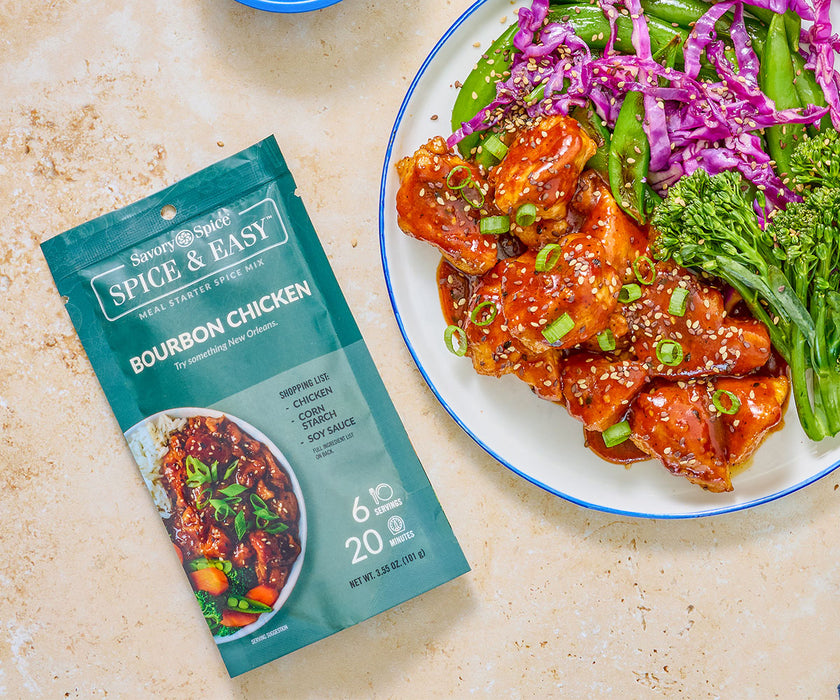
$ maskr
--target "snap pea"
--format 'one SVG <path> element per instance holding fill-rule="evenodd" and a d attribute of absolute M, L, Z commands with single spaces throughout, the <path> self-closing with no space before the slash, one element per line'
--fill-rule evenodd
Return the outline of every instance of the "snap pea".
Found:
<path fill-rule="evenodd" d="M 774 15 L 769 26 L 764 58 L 761 63 L 759 79 L 761 89 L 775 104 L 778 110 L 803 107 L 794 84 L 794 74 L 793 61 L 788 40 L 784 15 Z M 787 124 L 768 127 L 766 131 L 768 153 L 775 162 L 777 174 L 784 180 L 789 176 L 790 163 L 792 152 L 804 133 L 804 126 L 800 124 Z"/>
<path fill-rule="evenodd" d="M 646 223 L 645 182 L 649 167 L 651 154 L 649 141 L 643 126 L 643 122 L 645 114 L 643 93 L 634 91 L 627 93 L 614 127 L 608 161 L 608 171 L 611 190 L 619 206 L 629 215 L 641 224 Z"/>
<path fill-rule="evenodd" d="M 643 94 L 639 92 L 630 92 L 626 96 L 615 125 L 610 146 L 608 161 L 608 172 L 610 185 L 614 198 L 623 210 L 641 224 L 645 224 L 657 203 L 658 197 L 646 182 L 651 158 L 651 149 L 649 140 L 643 124 L 646 115 Z M 655 53 L 653 59 L 669 68 L 673 67 L 682 44 L 678 37 L 674 37 L 670 42 Z"/>
<path fill-rule="evenodd" d="M 677 28 L 690 30 L 699 19 L 709 10 L 710 4 L 704 0 L 641 0 L 641 5 L 645 13 L 648 25 L 654 27 L 658 30 L 667 26 L 672 29 Z M 766 33 L 766 24 L 754 17 L 746 16 L 745 23 L 748 33 L 758 54 L 763 50 Z M 720 19 L 717 25 L 718 32 L 722 38 L 727 38 L 733 19 L 731 11 Z M 552 5 L 557 11 L 565 5 L 577 4 L 580 0 L 553 0 Z"/>
<path fill-rule="evenodd" d="M 456 97 L 451 118 L 452 131 L 460 128 L 462 123 L 468 121 L 493 100 L 496 94 L 496 84 L 505 71 L 509 70 L 513 59 L 513 38 L 518 30 L 518 25 L 514 23 L 498 37 L 484 54 L 464 81 Z M 457 146 L 464 157 L 468 156 L 473 148 L 479 143 L 480 134 L 471 134 L 462 139 Z"/>
<path fill-rule="evenodd" d="M 709 9 L 709 4 L 703 0 L 640 0 L 641 5 L 646 14 L 654 16 L 668 22 L 675 23 L 685 27 L 692 27 Z M 720 21 L 721 26 L 728 28 L 731 24 L 732 18 L 726 14 Z"/>
<path fill-rule="evenodd" d="M 788 44 L 791 51 L 795 52 L 799 51 L 799 45 L 801 29 L 801 18 L 794 10 L 789 10 L 784 14 L 786 31 Z M 763 22 L 768 28 L 776 14 L 771 10 L 759 7 L 746 3 L 746 9 L 752 14 Z"/>
<path fill-rule="evenodd" d="M 657 17 L 665 21 L 678 24 L 684 27 L 692 27 L 695 22 L 709 10 L 709 5 L 701 0 L 641 0 L 641 5 L 646 14 Z M 731 23 L 731 18 L 723 18 L 720 23 L 728 27 Z"/>
<path fill-rule="evenodd" d="M 271 607 L 263 603 L 239 596 L 231 595 L 226 596 L 226 605 L 229 609 L 242 612 L 259 614 L 272 611 Z"/>
<path fill-rule="evenodd" d="M 602 10 L 598 6 L 574 4 L 555 6 L 549 14 L 550 21 L 568 21 L 575 29 L 576 34 L 586 42 L 592 51 L 602 51 L 606 48 L 610 33 L 610 25 Z M 648 17 L 647 21 L 652 51 L 655 53 L 667 45 L 678 35 L 683 42 L 688 38 L 688 30 L 683 27 L 675 27 L 671 24 L 655 17 Z M 633 25 L 630 17 L 620 14 L 616 19 L 616 40 L 615 47 L 619 52 L 631 54 L 635 52 L 632 42 Z"/>
<path fill-rule="evenodd" d="M 800 49 L 800 42 L 802 26 L 802 18 L 795 12 L 791 10 L 785 13 L 785 25 L 790 49 L 792 53 L 798 53 Z"/>
<path fill-rule="evenodd" d="M 683 27 L 690 28 L 710 9 L 709 3 L 702 0 L 641 0 L 641 5 L 646 14 L 660 19 L 667 22 L 678 24 Z M 750 17 L 745 17 L 744 22 L 755 50 L 760 55 L 763 50 L 766 36 L 766 24 L 756 18 Z M 733 18 L 731 10 L 719 20 L 716 26 L 718 33 L 724 38 L 728 38 Z"/>
<path fill-rule="evenodd" d="M 800 100 L 801 106 L 815 105 L 821 107 L 827 106 L 827 102 L 824 94 L 817 81 L 813 70 L 806 69 L 806 60 L 802 55 L 797 52 L 792 54 L 793 68 L 795 76 L 794 82 L 797 94 Z M 820 129 L 829 128 L 832 124 L 830 116 L 826 115 L 821 122 Z"/>
<path fill-rule="evenodd" d="M 609 130 L 595 111 L 591 103 L 588 103 L 586 107 L 574 107 L 568 115 L 576 120 L 596 144 L 597 148 L 595 155 L 591 157 L 585 167 L 593 169 L 605 176 L 608 176 L 608 163 L 611 140 L 611 135 Z"/>

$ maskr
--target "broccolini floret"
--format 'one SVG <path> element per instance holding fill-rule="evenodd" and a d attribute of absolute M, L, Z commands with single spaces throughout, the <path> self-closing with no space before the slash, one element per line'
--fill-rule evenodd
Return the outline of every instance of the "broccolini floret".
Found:
<path fill-rule="evenodd" d="M 795 331 L 792 335 L 792 373 L 800 365 L 811 368 L 814 397 L 811 401 L 804 381 L 793 386 L 795 400 L 801 415 L 811 410 L 813 414 L 809 418 L 821 426 L 826 436 L 840 433 L 840 309 L 840 187 L 825 186 L 806 193 L 804 201 L 792 204 L 772 219 L 766 231 L 775 244 L 775 251 L 785 275 L 791 282 L 797 295 L 807 307 L 814 324 L 814 333 L 811 338 Z"/>
<path fill-rule="evenodd" d="M 791 156 L 791 174 L 797 190 L 814 187 L 840 187 L 840 136 L 835 129 L 825 129 L 811 137 L 805 136 L 801 141 Z"/>
<path fill-rule="evenodd" d="M 201 611 L 211 630 L 214 630 L 220 624 L 222 616 L 222 608 L 216 598 L 206 591 L 196 591 L 195 596 L 199 604 Z"/>
<path fill-rule="evenodd" d="M 255 574 L 252 570 L 245 568 L 234 568 L 227 574 L 229 585 L 228 593 L 237 596 L 244 596 L 250 590 L 256 586 L 258 582 Z"/>

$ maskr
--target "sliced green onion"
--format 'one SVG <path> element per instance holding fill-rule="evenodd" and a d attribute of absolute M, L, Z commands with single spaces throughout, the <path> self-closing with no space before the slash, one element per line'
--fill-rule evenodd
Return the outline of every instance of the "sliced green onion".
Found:
<path fill-rule="evenodd" d="M 558 263 L 562 254 L 561 246 L 555 243 L 551 243 L 542 248 L 537 255 L 535 266 L 536 272 L 546 272 L 552 270 Z"/>
<path fill-rule="evenodd" d="M 609 448 L 614 447 L 626 441 L 630 436 L 632 431 L 628 422 L 626 420 L 608 427 L 602 434 L 605 446 Z"/>
<path fill-rule="evenodd" d="M 479 146 L 476 152 L 474 159 L 475 164 L 480 166 L 487 170 L 488 170 L 497 164 L 498 160 L 481 146 Z"/>
<path fill-rule="evenodd" d="M 510 229 L 510 221 L 508 216 L 489 216 L 480 219 L 479 224 L 480 233 L 484 235 L 499 235 L 508 232 Z"/>
<path fill-rule="evenodd" d="M 526 97 L 525 100 L 528 105 L 541 101 L 545 96 L 546 83 L 542 83 L 531 91 Z"/>
<path fill-rule="evenodd" d="M 574 329 L 575 325 L 574 321 L 568 313 L 565 313 L 554 321 L 542 331 L 542 335 L 548 343 L 553 344 L 560 340 Z"/>
<path fill-rule="evenodd" d="M 719 389 L 713 394 L 713 403 L 715 408 L 721 413 L 728 415 L 732 415 L 738 412 L 741 406 L 740 400 L 731 392 Z M 728 398 L 729 406 L 725 407 L 721 400 L 724 396 Z"/>
<path fill-rule="evenodd" d="M 479 186 L 473 182 L 471 183 L 475 186 L 470 189 L 474 189 L 480 197 L 473 199 L 466 193 L 466 188 L 460 190 L 460 196 L 467 204 L 476 209 L 481 209 L 485 202 L 485 197 L 484 193 Z"/>
<path fill-rule="evenodd" d="M 461 190 L 473 182 L 472 174 L 468 166 L 464 165 L 457 165 L 448 174 L 446 178 L 446 184 L 449 189 L 457 191 Z M 457 184 L 453 184 L 453 178 L 458 173 L 464 171 L 466 174 L 463 180 Z"/>
<path fill-rule="evenodd" d="M 622 287 L 618 296 L 618 301 L 621 303 L 630 303 L 640 298 L 642 294 L 641 287 L 637 284 L 627 284 Z"/>
<path fill-rule="evenodd" d="M 457 325 L 451 325 L 446 328 L 444 335 L 445 344 L 448 350 L 456 356 L 461 357 L 466 354 L 467 346 L 467 337 L 465 331 Z M 453 336 L 458 335 L 457 347 L 456 345 Z"/>
<path fill-rule="evenodd" d="M 615 350 L 616 344 L 614 333 L 611 329 L 606 329 L 597 335 L 597 338 L 599 346 L 602 351 L 609 352 Z"/>
<path fill-rule="evenodd" d="M 498 312 L 498 308 L 495 302 L 487 300 L 477 305 L 470 314 L 470 321 L 477 326 L 482 327 L 488 326 L 490 324 L 495 320 Z M 489 309 L 485 314 L 485 309 Z"/>
<path fill-rule="evenodd" d="M 657 357 L 662 364 L 669 366 L 677 366 L 683 361 L 684 353 L 682 346 L 674 340 L 662 338 L 656 345 L 656 353 Z"/>
<path fill-rule="evenodd" d="M 638 281 L 642 284 L 648 286 L 652 285 L 656 279 L 657 275 L 654 262 L 647 256 L 640 256 L 632 263 L 632 267 Z M 642 265 L 647 266 L 648 273 L 646 276 L 641 269 Z"/>
<path fill-rule="evenodd" d="M 516 223 L 520 226 L 524 227 L 532 225 L 536 220 L 537 209 L 533 203 L 527 203 L 520 206 L 516 214 Z"/>
<path fill-rule="evenodd" d="M 481 147 L 498 160 L 501 161 L 507 153 L 508 148 L 496 135 L 491 133 L 481 142 Z"/>
<path fill-rule="evenodd" d="M 687 309 L 687 302 L 689 295 L 689 290 L 679 287 L 673 290 L 669 303 L 668 310 L 670 315 L 683 317 Z"/>

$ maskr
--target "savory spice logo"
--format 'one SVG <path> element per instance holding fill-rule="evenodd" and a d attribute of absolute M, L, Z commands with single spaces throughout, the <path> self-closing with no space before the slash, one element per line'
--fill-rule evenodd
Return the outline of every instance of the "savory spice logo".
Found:
<path fill-rule="evenodd" d="M 275 200 L 267 198 L 238 212 L 224 209 L 203 220 L 195 221 L 177 230 L 172 230 L 131 249 L 112 261 L 111 265 L 91 278 L 90 283 L 105 319 L 114 321 L 128 314 L 163 302 L 169 297 L 287 242 L 289 236 Z"/>

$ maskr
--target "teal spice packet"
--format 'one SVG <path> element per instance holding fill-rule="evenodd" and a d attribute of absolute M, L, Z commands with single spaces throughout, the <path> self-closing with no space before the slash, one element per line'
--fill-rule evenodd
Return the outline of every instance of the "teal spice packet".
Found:
<path fill-rule="evenodd" d="M 145 199 L 91 221 L 43 243 L 42 249 L 70 316 L 131 449 L 230 675 L 236 676 L 368 618 L 467 572 L 469 567 L 385 389 L 334 276 L 276 141 L 272 136 Z"/>

